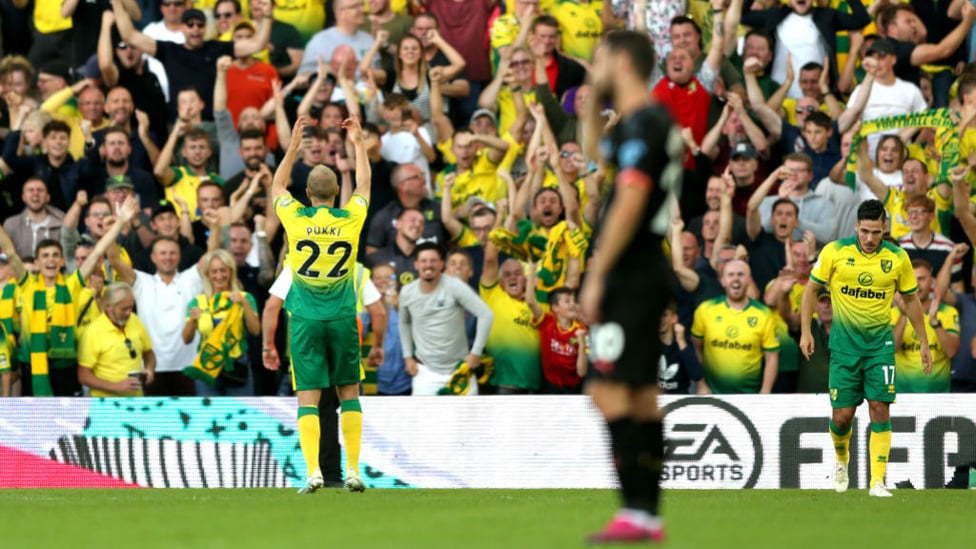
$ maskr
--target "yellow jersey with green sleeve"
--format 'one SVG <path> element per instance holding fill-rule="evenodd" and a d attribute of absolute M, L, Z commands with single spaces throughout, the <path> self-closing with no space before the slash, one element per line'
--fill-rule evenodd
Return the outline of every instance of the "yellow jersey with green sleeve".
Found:
<path fill-rule="evenodd" d="M 776 335 L 775 319 L 770 309 L 758 301 L 750 299 L 742 310 L 730 308 L 724 295 L 700 304 L 695 310 L 692 328 L 692 336 L 703 341 L 703 364 L 706 382 L 715 394 L 758 393 L 761 387 L 764 353 L 780 351 L 780 344 Z"/>
<path fill-rule="evenodd" d="M 951 358 L 944 350 L 935 329 L 930 324 L 930 316 L 927 309 L 924 314 L 924 322 L 933 364 L 931 372 L 927 375 L 921 362 L 919 337 L 910 322 L 906 323 L 901 345 L 895 350 L 896 386 L 899 393 L 926 393 L 949 392 L 951 383 Z M 935 317 L 949 334 L 959 335 L 958 312 L 954 307 L 941 303 Z M 900 309 L 892 309 L 891 326 L 895 325 L 901 316 Z"/>
<path fill-rule="evenodd" d="M 601 13 L 603 6 L 603 2 L 599 0 L 587 3 L 580 3 L 570 0 L 562 0 L 549 7 L 547 11 L 551 15 L 556 18 L 559 24 L 561 40 L 561 50 L 564 54 L 586 60 L 591 60 L 593 51 L 602 34 L 603 28 Z"/>
<path fill-rule="evenodd" d="M 907 208 L 907 200 L 903 191 L 895 188 L 889 188 L 884 201 L 884 205 L 890 220 L 890 233 L 896 240 L 911 232 L 911 228 Z M 948 234 L 948 225 L 951 221 L 952 198 L 943 198 L 934 187 L 925 194 L 936 203 L 936 214 L 930 224 L 930 229 L 934 232 L 942 234 Z M 948 223 L 943 226 L 943 222 Z"/>
<path fill-rule="evenodd" d="M 364 195 L 354 194 L 344 208 L 333 208 L 326 206 L 305 207 L 286 192 L 277 198 L 274 206 L 288 237 L 289 246 L 287 260 L 294 277 L 293 284 L 287 296 L 285 306 L 292 315 L 309 320 L 333 320 L 355 316 L 357 309 L 357 294 L 355 286 L 355 268 L 360 235 L 367 214 L 368 202 Z"/>
<path fill-rule="evenodd" d="M 810 280 L 829 289 L 833 308 L 833 320 L 830 337 L 830 349 L 841 353 L 868 356 L 895 352 L 891 325 L 891 305 L 895 292 L 911 294 L 917 291 L 917 283 L 910 259 L 904 250 L 884 240 L 877 251 L 866 255 L 860 248 L 855 237 L 830 242 L 822 250 L 810 274 Z"/>

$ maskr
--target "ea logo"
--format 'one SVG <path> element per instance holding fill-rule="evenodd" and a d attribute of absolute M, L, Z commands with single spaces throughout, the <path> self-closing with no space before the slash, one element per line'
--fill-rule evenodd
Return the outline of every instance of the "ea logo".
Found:
<path fill-rule="evenodd" d="M 592 326 L 590 335 L 591 345 L 590 357 L 593 362 L 615 363 L 620 357 L 624 349 L 625 341 L 624 333 L 621 326 L 615 322 L 606 324 Z"/>
<path fill-rule="evenodd" d="M 863 272 L 858 275 L 858 283 L 863 286 L 871 286 L 873 283 L 873 276 L 869 273 Z"/>
<path fill-rule="evenodd" d="M 763 464 L 763 451 L 758 432 L 748 417 L 732 404 L 718 399 L 706 397 L 688 397 L 673 402 L 665 408 L 665 437 L 666 441 L 665 462 L 662 478 L 664 488 L 751 488 L 756 486 Z"/>

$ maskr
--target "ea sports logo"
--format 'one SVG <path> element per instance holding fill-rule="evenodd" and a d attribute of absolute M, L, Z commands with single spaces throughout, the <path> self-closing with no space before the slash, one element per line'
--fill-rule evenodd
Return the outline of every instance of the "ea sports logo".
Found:
<path fill-rule="evenodd" d="M 705 397 L 688 397 L 676 401 L 665 407 L 665 461 L 662 479 L 665 488 L 752 488 L 757 484 L 763 464 L 763 452 L 758 432 L 749 418 L 733 405 L 721 400 Z"/>

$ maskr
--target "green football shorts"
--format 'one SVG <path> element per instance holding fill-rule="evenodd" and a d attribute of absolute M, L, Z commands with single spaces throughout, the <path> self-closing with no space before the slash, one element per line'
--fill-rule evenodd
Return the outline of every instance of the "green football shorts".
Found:
<path fill-rule="evenodd" d="M 337 386 L 358 384 L 360 380 L 360 345 L 358 328 L 355 316 L 330 321 L 304 319 L 293 315 L 289 315 L 290 356 L 295 390 L 311 390 Z"/>
<path fill-rule="evenodd" d="M 892 403 L 896 398 L 895 382 L 895 367 L 894 352 L 870 356 L 861 356 L 831 351 L 829 371 L 829 388 L 832 408 L 856 407 L 864 400 Z"/>

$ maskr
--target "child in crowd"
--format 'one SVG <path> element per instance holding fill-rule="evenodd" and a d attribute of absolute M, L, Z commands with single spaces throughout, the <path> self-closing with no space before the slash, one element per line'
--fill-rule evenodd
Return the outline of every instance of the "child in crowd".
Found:
<path fill-rule="evenodd" d="M 539 327 L 542 369 L 544 380 L 542 390 L 544 394 L 581 394 L 583 376 L 586 374 L 588 364 L 586 345 L 587 328 L 579 319 L 575 290 L 567 287 L 560 287 L 550 292 L 548 298 L 549 311 L 545 311 L 538 302 L 533 291 L 525 291 L 525 299 L 533 314 L 533 323 Z M 535 266 L 530 264 L 527 288 L 535 287 Z"/>

